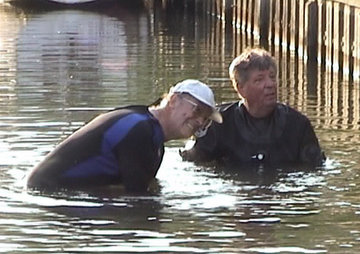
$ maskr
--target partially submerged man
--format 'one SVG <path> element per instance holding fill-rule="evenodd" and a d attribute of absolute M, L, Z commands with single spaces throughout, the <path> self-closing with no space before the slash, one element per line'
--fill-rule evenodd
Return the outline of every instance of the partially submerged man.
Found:
<path fill-rule="evenodd" d="M 152 180 L 156 175 L 162 161 L 164 153 L 164 142 L 171 140 L 187 138 L 207 127 L 210 121 L 222 122 L 222 117 L 215 107 L 214 95 L 210 88 L 205 84 L 197 80 L 188 79 L 180 82 L 170 89 L 169 93 L 157 107 L 139 106 L 130 106 L 116 109 L 100 115 L 78 130 L 71 135 L 50 152 L 40 164 L 36 166 L 29 176 L 27 184 L 28 187 L 42 190 L 55 190 L 63 188 L 75 189 L 120 184 L 130 191 L 145 191 Z"/>
<path fill-rule="evenodd" d="M 223 165 L 235 166 L 266 165 L 270 166 L 299 165 L 319 166 L 324 162 L 325 156 L 321 149 L 317 138 L 309 120 L 306 116 L 285 104 L 277 102 L 277 69 L 276 62 L 266 50 L 256 48 L 247 50 L 233 60 L 229 68 L 229 72 L 233 87 L 241 99 L 237 102 L 221 105 L 220 110 L 224 121 L 221 125 L 214 123 L 204 137 L 198 138 L 192 148 L 180 152 L 184 160 L 199 162 L 215 161 Z"/>

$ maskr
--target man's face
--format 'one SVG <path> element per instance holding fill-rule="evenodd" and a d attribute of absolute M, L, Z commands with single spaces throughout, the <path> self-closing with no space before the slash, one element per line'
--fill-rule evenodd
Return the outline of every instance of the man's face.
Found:
<path fill-rule="evenodd" d="M 177 97 L 178 102 L 178 106 L 176 112 L 176 122 L 177 128 L 179 132 L 179 138 L 187 138 L 193 135 L 197 131 L 202 128 L 209 122 L 208 118 L 212 112 L 210 107 L 205 105 L 191 96 L 184 94 L 178 94 Z"/>
<path fill-rule="evenodd" d="M 261 115 L 264 116 L 273 110 L 276 104 L 277 100 L 277 79 L 275 69 L 271 68 L 267 70 L 261 70 L 255 69 L 250 71 L 248 80 L 242 84 L 239 85 L 239 90 L 240 95 L 246 99 L 246 103 L 251 112 L 257 112 Z"/>

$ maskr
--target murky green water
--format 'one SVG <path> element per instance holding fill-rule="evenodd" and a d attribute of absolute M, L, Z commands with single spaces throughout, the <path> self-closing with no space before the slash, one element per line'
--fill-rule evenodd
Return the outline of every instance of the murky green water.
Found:
<path fill-rule="evenodd" d="M 174 82 L 187 78 L 197 78 L 209 83 L 216 93 L 218 103 L 236 99 L 227 76 L 227 66 L 240 49 L 251 45 L 245 40 L 234 49 L 231 32 L 222 33 L 220 21 L 169 8 L 168 12 L 114 4 L 97 8 L 74 9 L 53 7 L 43 8 L 34 4 L 29 8 L 0 1 L 0 253 L 127 253 L 132 252 L 181 253 L 357 253 L 360 249 L 360 169 L 359 84 L 340 80 L 336 74 L 309 67 L 293 52 L 287 52 L 276 46 L 270 45 L 279 61 L 280 71 L 279 98 L 308 115 L 313 124 L 328 158 L 327 165 L 317 171 L 237 172 L 228 173 L 211 168 L 203 168 L 181 160 L 177 151 L 186 141 L 169 142 L 163 164 L 150 194 L 139 196 L 124 195 L 116 189 L 97 189 L 90 193 L 78 192 L 42 195 L 24 190 L 24 178 L 30 169 L 70 133 L 99 113 L 120 105 L 135 104 L 148 104 L 160 97 Z"/>

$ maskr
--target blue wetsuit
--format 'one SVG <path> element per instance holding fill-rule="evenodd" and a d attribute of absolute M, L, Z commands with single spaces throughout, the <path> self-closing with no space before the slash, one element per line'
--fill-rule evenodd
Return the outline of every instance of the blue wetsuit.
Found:
<path fill-rule="evenodd" d="M 235 103 L 225 104 L 219 107 L 223 118 L 223 124 L 213 123 L 204 137 L 197 139 L 194 146 L 190 149 L 182 152 L 183 159 L 198 162 L 216 161 L 221 165 L 237 167 L 259 165 L 277 166 L 292 165 L 306 165 L 317 166 L 322 164 L 325 158 L 310 122 L 306 116 L 286 105 L 278 103 L 274 111 L 270 116 L 263 118 L 255 118 L 250 115 L 241 101 Z"/>
<path fill-rule="evenodd" d="M 161 163 L 164 152 L 164 139 L 163 132 L 158 120 L 154 118 L 145 106 L 130 106 L 108 112 L 99 116 L 75 132 L 56 147 L 32 172 L 28 180 L 28 187 L 43 189 L 68 188 L 96 187 L 101 185 L 122 184 L 129 190 L 145 190 L 150 182 L 156 175 Z"/>

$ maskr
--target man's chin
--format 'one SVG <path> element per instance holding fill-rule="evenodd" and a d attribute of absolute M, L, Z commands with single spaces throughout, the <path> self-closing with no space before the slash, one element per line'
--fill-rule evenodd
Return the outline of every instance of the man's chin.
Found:
<path fill-rule="evenodd" d="M 177 137 L 176 139 L 188 139 L 194 135 L 195 134 L 182 134 L 182 135 Z"/>
<path fill-rule="evenodd" d="M 185 139 L 189 138 L 194 135 L 194 131 L 191 129 L 189 129 L 188 127 L 182 131 L 180 132 L 182 133 L 178 133 L 182 136 L 178 137 L 180 139 Z"/>
<path fill-rule="evenodd" d="M 275 108 L 276 106 L 277 101 L 275 100 L 270 100 L 266 102 L 267 107 L 270 108 Z"/>
<path fill-rule="evenodd" d="M 192 125 L 188 124 L 187 123 L 185 130 L 186 133 L 190 136 L 194 135 L 195 131 L 196 131 L 193 127 Z"/>

